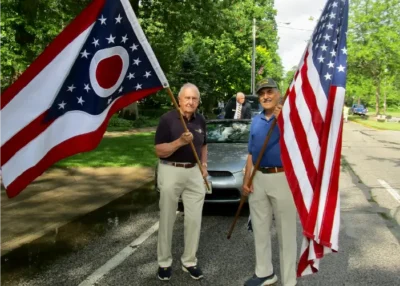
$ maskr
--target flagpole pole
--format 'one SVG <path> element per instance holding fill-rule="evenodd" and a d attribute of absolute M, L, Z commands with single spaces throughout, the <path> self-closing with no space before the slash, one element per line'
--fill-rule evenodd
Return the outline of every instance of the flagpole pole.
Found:
<path fill-rule="evenodd" d="M 265 151 L 269 141 L 272 134 L 272 132 L 276 125 L 277 121 L 277 117 L 275 117 L 272 123 L 265 139 L 262 147 L 256 162 L 254 166 L 249 180 L 247 184 L 248 187 L 252 186 L 252 182 L 256 172 L 258 169 L 260 165 L 262 157 Z M 234 220 L 229 230 L 227 237 L 229 240 L 231 236 L 233 231 L 241 212 L 241 210 L 246 200 L 247 196 L 246 196 L 242 194 L 239 206 L 236 213 Z M 281 103 L 283 105 L 289 93 L 289 87 Z"/>
<path fill-rule="evenodd" d="M 167 89 L 168 96 L 169 95 L 171 99 L 171 100 L 173 103 L 175 108 L 178 112 L 180 117 L 181 122 L 184 128 L 185 132 L 189 132 L 189 131 L 184 120 L 182 113 L 172 92 L 169 86 Z M 191 140 L 190 144 L 191 148 L 196 160 L 198 166 L 201 173 L 203 172 L 201 163 L 195 148 L 193 143 Z M 207 179 L 203 177 L 205 183 L 208 190 L 210 190 L 210 188 Z"/>

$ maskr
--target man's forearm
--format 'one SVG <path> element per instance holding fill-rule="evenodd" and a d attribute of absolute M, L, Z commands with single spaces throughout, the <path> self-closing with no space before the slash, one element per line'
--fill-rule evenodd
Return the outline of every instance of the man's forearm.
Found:
<path fill-rule="evenodd" d="M 168 143 L 159 144 L 155 146 L 155 149 L 157 157 L 162 158 L 166 158 L 170 156 L 178 149 L 183 145 L 180 140 L 180 139 L 175 140 L 175 141 Z"/>
<path fill-rule="evenodd" d="M 243 181 L 244 184 L 248 184 L 246 183 L 249 182 L 251 175 L 253 167 L 252 155 L 250 154 L 248 154 L 248 157 L 246 162 L 245 173 Z"/>
<path fill-rule="evenodd" d="M 201 157 L 200 159 L 202 164 L 205 163 L 207 163 L 207 159 L 208 153 L 207 155 L 208 150 L 207 145 L 203 145 L 201 148 Z"/>

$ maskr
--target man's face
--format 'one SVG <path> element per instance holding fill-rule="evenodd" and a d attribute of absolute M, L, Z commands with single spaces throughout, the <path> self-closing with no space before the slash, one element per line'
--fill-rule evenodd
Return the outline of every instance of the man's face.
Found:
<path fill-rule="evenodd" d="M 185 113 L 193 114 L 196 110 L 199 104 L 199 97 L 197 93 L 193 88 L 187 87 L 182 92 L 179 97 L 179 105 L 182 111 Z"/>
<path fill-rule="evenodd" d="M 236 97 L 236 99 L 239 104 L 243 104 L 245 100 L 245 98 L 244 94 L 238 94 Z"/>
<path fill-rule="evenodd" d="M 259 101 L 263 108 L 264 109 L 266 110 L 273 109 L 278 105 L 280 97 L 278 90 L 275 88 L 271 88 L 267 87 L 262 89 L 258 92 Z"/>

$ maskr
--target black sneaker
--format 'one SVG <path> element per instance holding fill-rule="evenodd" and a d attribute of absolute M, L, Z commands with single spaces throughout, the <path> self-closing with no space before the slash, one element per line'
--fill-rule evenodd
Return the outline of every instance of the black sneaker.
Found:
<path fill-rule="evenodd" d="M 277 277 L 273 272 L 270 276 L 264 277 L 258 277 L 254 274 L 252 278 L 248 279 L 245 283 L 244 286 L 260 286 L 271 285 L 277 282 L 278 278 Z"/>
<path fill-rule="evenodd" d="M 182 269 L 184 272 L 188 272 L 193 279 L 198 280 L 202 278 L 203 278 L 203 274 L 201 270 L 198 266 L 186 267 L 183 265 L 182 264 Z"/>
<path fill-rule="evenodd" d="M 163 281 L 169 281 L 171 277 L 172 273 L 172 268 L 170 267 L 159 267 L 158 270 L 158 278 Z"/>

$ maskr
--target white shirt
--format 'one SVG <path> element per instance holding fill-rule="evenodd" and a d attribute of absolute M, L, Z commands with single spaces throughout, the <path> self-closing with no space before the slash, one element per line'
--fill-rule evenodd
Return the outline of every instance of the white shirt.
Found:
<path fill-rule="evenodd" d="M 233 119 L 240 119 L 238 112 L 239 108 L 240 105 L 241 107 L 241 114 L 243 111 L 243 105 L 237 102 L 236 103 L 236 108 L 235 113 Z"/>

